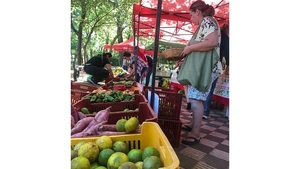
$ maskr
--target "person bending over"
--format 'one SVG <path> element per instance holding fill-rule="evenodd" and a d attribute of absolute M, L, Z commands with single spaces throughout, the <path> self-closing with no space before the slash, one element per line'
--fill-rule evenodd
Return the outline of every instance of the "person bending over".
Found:
<path fill-rule="evenodd" d="M 110 57 L 111 59 L 112 55 L 111 53 L 102 53 L 104 54 L 99 54 L 93 57 L 86 62 L 84 66 L 84 71 L 88 74 L 92 75 L 92 76 L 89 80 L 88 78 L 88 82 L 95 85 L 99 82 L 106 78 L 113 78 L 113 73 L 111 67 L 111 65 L 109 59 Z"/>

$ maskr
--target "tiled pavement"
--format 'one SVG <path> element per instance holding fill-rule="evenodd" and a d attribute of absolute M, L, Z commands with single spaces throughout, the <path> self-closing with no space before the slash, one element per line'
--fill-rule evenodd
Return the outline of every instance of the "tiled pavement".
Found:
<path fill-rule="evenodd" d="M 180 163 L 180 169 L 229 169 L 229 120 L 225 115 L 225 111 L 221 111 L 216 109 L 211 109 L 210 118 L 207 120 L 202 120 L 201 135 L 200 143 L 197 145 L 189 146 L 181 144 L 177 147 L 173 147 L 179 159 Z M 186 105 L 185 99 L 183 99 L 180 118 L 183 124 L 188 123 L 192 118 L 191 113 L 185 109 Z M 187 133 L 184 129 L 181 132 L 181 140 Z"/>

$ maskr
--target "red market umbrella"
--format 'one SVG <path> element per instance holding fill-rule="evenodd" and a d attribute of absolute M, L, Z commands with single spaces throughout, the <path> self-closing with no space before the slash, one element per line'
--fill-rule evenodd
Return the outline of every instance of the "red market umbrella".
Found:
<path fill-rule="evenodd" d="M 106 44 L 104 45 L 104 49 L 110 49 L 110 45 Z"/>
<path fill-rule="evenodd" d="M 119 52 L 123 52 L 128 51 L 126 52 L 134 53 L 134 39 L 133 37 L 125 41 L 118 44 L 114 44 L 112 47 L 112 49 Z M 144 52 L 145 48 L 145 46 L 143 44 L 139 43 L 139 47 L 140 51 Z M 135 44 L 137 44 L 136 42 Z"/>

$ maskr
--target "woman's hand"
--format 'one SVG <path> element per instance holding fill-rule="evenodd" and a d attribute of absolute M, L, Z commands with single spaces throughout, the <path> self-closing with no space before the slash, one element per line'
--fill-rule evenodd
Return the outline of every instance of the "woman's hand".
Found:
<path fill-rule="evenodd" d="M 185 57 L 192 52 L 191 47 L 189 46 L 185 46 L 185 47 L 182 52 L 181 55 L 183 58 Z"/>

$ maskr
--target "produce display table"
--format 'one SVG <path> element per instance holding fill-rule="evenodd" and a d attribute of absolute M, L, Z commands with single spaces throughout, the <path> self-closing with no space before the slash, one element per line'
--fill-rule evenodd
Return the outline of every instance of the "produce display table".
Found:
<path fill-rule="evenodd" d="M 226 116 L 229 118 L 229 75 L 223 74 L 218 78 L 214 92 L 214 94 L 212 100 L 213 100 L 220 103 L 225 105 L 226 112 Z"/>
<path fill-rule="evenodd" d="M 229 75 L 225 75 L 223 74 L 221 75 L 220 75 L 216 84 L 215 91 L 214 89 L 213 97 L 212 99 L 225 105 L 229 105 Z"/>
<path fill-rule="evenodd" d="M 171 72 L 169 70 L 168 72 L 162 71 L 156 71 L 156 77 L 159 81 L 158 87 L 162 87 L 163 82 L 163 78 L 168 78 L 168 80 L 171 76 Z"/>

